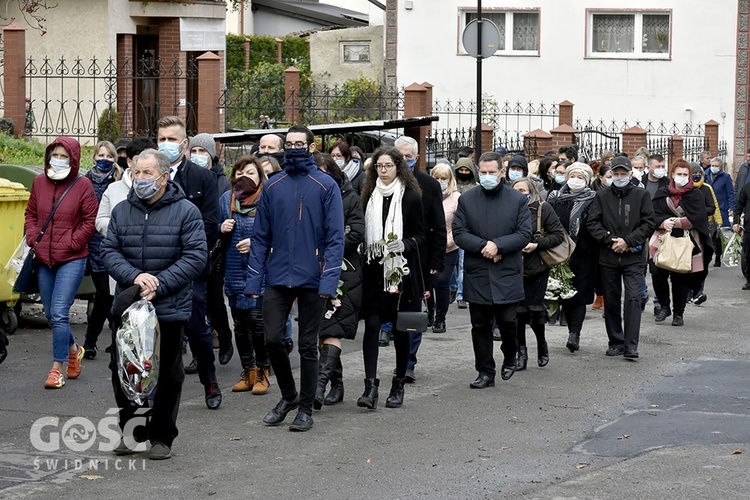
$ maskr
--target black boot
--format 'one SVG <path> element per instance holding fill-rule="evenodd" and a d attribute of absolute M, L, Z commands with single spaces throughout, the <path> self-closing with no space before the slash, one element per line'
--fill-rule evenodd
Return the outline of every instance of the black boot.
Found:
<path fill-rule="evenodd" d="M 561 306 L 560 311 L 560 315 L 559 319 L 560 321 L 559 325 L 564 327 L 567 326 L 567 322 L 564 311 Z"/>
<path fill-rule="evenodd" d="M 334 345 L 330 344 L 323 344 L 320 350 L 319 363 L 319 372 L 318 383 L 315 398 L 313 404 L 314 409 L 321 410 L 324 400 L 326 387 L 333 371 L 338 364 L 341 349 Z"/>
<path fill-rule="evenodd" d="M 361 397 L 357 401 L 357 406 L 367 408 L 373 410 L 377 408 L 378 395 L 379 379 L 373 377 L 373 379 L 364 379 L 365 389 Z"/>
<path fill-rule="evenodd" d="M 516 365 L 516 371 L 521 371 L 527 368 L 528 357 L 527 348 L 526 346 L 520 346 L 517 354 Z"/>
<path fill-rule="evenodd" d="M 333 405 L 342 402 L 344 397 L 343 375 L 342 364 L 339 356 L 338 362 L 331 375 L 330 380 L 331 388 L 324 400 L 324 405 Z"/>
<path fill-rule="evenodd" d="M 404 378 L 393 377 L 392 384 L 389 395 L 386 401 L 386 408 L 397 408 L 403 406 L 404 394 Z"/>
<path fill-rule="evenodd" d="M 9 345 L 9 341 L 6 335 L 3 331 L 0 331 L 0 365 L 7 357 L 8 353 L 7 346 Z"/>
<path fill-rule="evenodd" d="M 547 365 L 549 361 L 549 357 L 548 346 L 546 342 L 538 343 L 538 366 L 543 367 Z"/>
<path fill-rule="evenodd" d="M 570 332 L 566 346 L 571 352 L 571 353 L 575 352 L 579 350 L 580 334 L 575 332 Z"/>

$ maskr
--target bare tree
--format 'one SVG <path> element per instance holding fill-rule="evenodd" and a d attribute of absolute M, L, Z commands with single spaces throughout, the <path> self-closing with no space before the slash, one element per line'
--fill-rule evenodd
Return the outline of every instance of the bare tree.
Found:
<path fill-rule="evenodd" d="M 40 31 L 43 36 L 46 32 L 46 21 L 45 12 L 50 9 L 57 7 L 57 3 L 51 3 L 46 0 L 5 0 L 5 7 L 4 11 L 0 11 L 0 24 L 7 25 L 17 20 L 16 17 L 10 14 L 14 4 L 17 4 L 18 10 L 26 23 L 29 27 Z M 1 6 L 3 0 L 0 1 Z"/>

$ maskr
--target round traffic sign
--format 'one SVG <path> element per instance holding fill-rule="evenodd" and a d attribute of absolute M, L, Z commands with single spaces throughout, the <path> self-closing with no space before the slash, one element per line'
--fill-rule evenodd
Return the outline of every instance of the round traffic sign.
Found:
<path fill-rule="evenodd" d="M 480 25 L 479 19 L 474 19 L 467 24 L 462 35 L 462 41 L 464 48 L 468 54 L 475 58 L 487 58 L 493 55 L 498 49 L 500 45 L 501 37 L 500 31 L 496 25 L 488 19 L 483 18 Z M 480 28 L 481 25 L 481 56 L 478 51 L 477 38 Z"/>

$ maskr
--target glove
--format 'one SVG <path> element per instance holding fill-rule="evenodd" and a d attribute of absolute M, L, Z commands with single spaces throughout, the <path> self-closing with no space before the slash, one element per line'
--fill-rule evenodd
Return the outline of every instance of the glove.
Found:
<path fill-rule="evenodd" d="M 404 242 L 401 240 L 396 240 L 390 242 L 386 244 L 386 249 L 390 252 L 399 254 L 404 252 L 405 248 Z"/>

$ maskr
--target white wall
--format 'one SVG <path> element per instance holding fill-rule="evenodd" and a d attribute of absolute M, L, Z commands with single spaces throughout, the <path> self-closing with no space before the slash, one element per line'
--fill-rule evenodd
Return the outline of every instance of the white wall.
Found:
<path fill-rule="evenodd" d="M 648 120 L 684 123 L 687 108 L 692 109 L 692 123 L 703 123 L 712 118 L 720 123 L 720 139 L 726 139 L 732 147 L 737 17 L 737 0 L 713 0 L 709 9 L 705 0 L 598 0 L 515 0 L 511 3 L 498 0 L 485 0 L 482 7 L 540 8 L 540 56 L 534 57 L 495 56 L 484 60 L 483 90 L 499 101 L 549 103 L 567 99 L 575 104 L 575 117 L 581 119 L 627 120 L 631 125 L 638 119 L 644 124 Z M 434 85 L 433 95 L 436 100 L 474 99 L 475 95 L 476 60 L 466 55 L 456 55 L 460 36 L 458 6 L 477 6 L 465 0 L 413 0 L 413 10 L 405 10 L 401 1 L 398 14 L 398 84 L 403 85 L 427 81 Z M 667 61 L 585 59 L 586 8 L 593 8 L 672 9 L 672 59 Z"/>
<path fill-rule="evenodd" d="M 363 76 L 373 80 L 383 81 L 383 64 L 384 58 L 383 29 L 382 25 L 316 32 L 310 36 L 310 49 L 311 69 L 315 80 L 317 84 L 325 83 L 331 86 L 340 85 L 349 79 Z M 340 42 L 346 41 L 370 41 L 370 63 L 340 63 Z"/>

